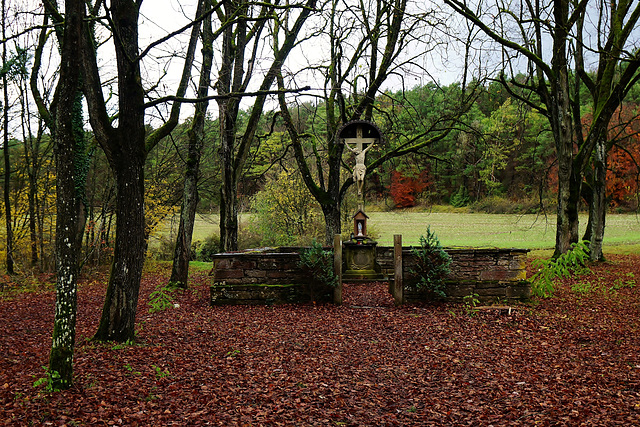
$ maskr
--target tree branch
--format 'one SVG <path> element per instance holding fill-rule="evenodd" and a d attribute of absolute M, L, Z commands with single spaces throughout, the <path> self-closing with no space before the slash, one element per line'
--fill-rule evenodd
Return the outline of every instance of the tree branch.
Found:
<path fill-rule="evenodd" d="M 212 95 L 202 98 L 188 98 L 178 97 L 173 95 L 160 98 L 149 102 L 144 105 L 144 109 L 149 108 L 165 102 L 176 102 L 194 104 L 211 100 L 236 98 L 253 97 L 271 95 L 277 95 L 283 93 L 297 93 L 310 90 L 311 86 L 306 86 L 298 89 L 280 90 L 261 90 L 253 92 L 246 92 L 230 93 L 223 95 Z"/>

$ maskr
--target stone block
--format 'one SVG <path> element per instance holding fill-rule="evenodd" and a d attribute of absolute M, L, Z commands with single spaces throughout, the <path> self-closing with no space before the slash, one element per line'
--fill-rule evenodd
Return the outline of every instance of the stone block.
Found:
<path fill-rule="evenodd" d="M 225 258 L 227 259 L 221 259 L 214 261 L 214 269 L 229 269 L 233 260 L 229 258 Z"/>
<path fill-rule="evenodd" d="M 526 281 L 521 281 L 516 284 L 508 285 L 506 288 L 506 294 L 507 298 L 514 299 L 521 299 L 525 300 L 531 297 L 531 284 Z"/>
<path fill-rule="evenodd" d="M 491 270 L 486 270 L 481 272 L 479 279 L 483 281 L 517 281 L 523 279 L 522 275 L 526 276 L 526 272 L 522 271 L 522 272 L 518 271 L 504 270 L 495 269 Z"/>
<path fill-rule="evenodd" d="M 497 284 L 494 284 L 494 287 L 476 288 L 475 293 L 480 297 L 506 297 L 506 286 L 497 286 Z"/>
<path fill-rule="evenodd" d="M 514 270 L 524 270 L 526 266 L 526 260 L 520 257 L 517 258 L 513 259 L 512 259 L 509 264 L 509 269 Z"/>
<path fill-rule="evenodd" d="M 268 278 L 286 278 L 290 276 L 291 275 L 289 272 L 281 270 L 271 270 L 269 271 L 265 271 L 265 276 Z"/>
<path fill-rule="evenodd" d="M 241 259 L 235 259 L 229 264 L 231 265 L 227 268 L 234 269 L 240 269 L 244 270 L 251 269 L 255 269 L 257 264 L 255 260 Z"/>
<path fill-rule="evenodd" d="M 459 297 L 463 297 L 475 293 L 475 285 L 471 284 L 448 284 L 445 291 L 448 297 L 452 297 L 454 298 Z"/>
<path fill-rule="evenodd" d="M 332 289 L 318 289 L 310 293 L 308 288 L 303 285 L 284 284 L 279 286 L 249 285 L 237 285 L 211 286 L 210 291 L 210 305 L 239 305 L 274 304 L 307 302 L 311 300 L 311 295 L 313 295 L 314 300 L 320 302 L 328 302 L 332 301 L 333 295 Z"/>
<path fill-rule="evenodd" d="M 220 280 L 233 279 L 238 279 L 244 277 L 244 270 L 238 269 L 223 269 L 217 268 L 214 273 L 214 277 L 216 281 Z"/>
<path fill-rule="evenodd" d="M 240 277 L 242 278 L 231 278 L 227 279 L 224 281 L 226 285 L 241 285 L 245 284 L 245 277 Z"/>
<path fill-rule="evenodd" d="M 262 270 L 254 269 L 248 269 L 244 271 L 245 276 L 249 278 L 262 278 L 266 277 L 266 271 Z"/>
<path fill-rule="evenodd" d="M 278 268 L 279 266 L 277 262 L 274 261 L 276 260 L 270 259 L 262 259 L 258 261 L 257 266 L 258 269 L 267 270 L 274 270 Z"/>

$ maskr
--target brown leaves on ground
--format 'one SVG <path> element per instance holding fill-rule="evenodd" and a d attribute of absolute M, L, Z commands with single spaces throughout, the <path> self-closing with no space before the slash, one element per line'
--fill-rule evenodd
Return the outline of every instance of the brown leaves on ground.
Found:
<path fill-rule="evenodd" d="M 105 290 L 104 280 L 83 282 L 80 287 L 74 389 L 51 394 L 34 385 L 47 363 L 53 316 L 54 294 L 52 290 L 16 294 L 0 301 L 0 319 L 5 329 L 0 337 L 0 423 L 7 425 L 111 425 L 144 426 L 190 425 L 257 426 L 508 425 L 632 425 L 640 423 L 640 347 L 638 325 L 640 294 L 640 256 L 612 256 L 609 262 L 592 268 L 593 274 L 565 281 L 554 298 L 515 307 L 510 315 L 490 310 L 471 313 L 463 305 L 409 306 L 395 309 L 384 284 L 345 285 L 345 305 L 339 308 L 329 305 L 293 305 L 270 307 L 208 307 L 208 277 L 194 273 L 190 291 L 174 294 L 177 307 L 149 315 L 147 296 L 168 279 L 168 270 L 144 275 L 138 316 L 139 338 L 135 345 L 102 344 L 88 341 L 96 329 Z"/>

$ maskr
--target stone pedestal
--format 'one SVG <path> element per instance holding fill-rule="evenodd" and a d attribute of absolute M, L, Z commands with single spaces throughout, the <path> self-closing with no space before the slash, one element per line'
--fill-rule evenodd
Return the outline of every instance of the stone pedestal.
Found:
<path fill-rule="evenodd" d="M 344 261 L 342 277 L 343 281 L 373 281 L 384 280 L 384 276 L 381 269 L 376 260 L 376 252 L 377 242 L 370 239 L 360 240 L 345 241 L 343 244 L 343 253 Z"/>

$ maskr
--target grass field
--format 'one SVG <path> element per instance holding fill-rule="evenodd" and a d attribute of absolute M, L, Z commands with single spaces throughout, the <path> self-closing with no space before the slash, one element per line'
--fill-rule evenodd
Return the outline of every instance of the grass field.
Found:
<path fill-rule="evenodd" d="M 482 214 L 458 213 L 389 212 L 373 212 L 369 214 L 368 226 L 370 233 L 375 235 L 380 245 L 392 245 L 394 234 L 402 234 L 404 245 L 418 245 L 420 235 L 425 234 L 428 226 L 437 235 L 444 246 L 499 247 L 503 248 L 512 247 L 523 248 L 535 250 L 553 248 L 555 241 L 555 216 Z M 633 214 L 614 214 L 607 216 L 607 225 L 605 237 L 605 247 L 607 251 L 623 252 L 627 251 L 640 252 L 640 217 Z M 210 235 L 219 233 L 218 215 L 198 215 L 194 232 L 194 240 L 203 240 Z M 172 219 L 165 224 L 162 234 L 166 236 L 172 228 L 177 230 L 177 219 Z M 251 222 L 251 214 L 243 214 L 240 219 L 241 223 Z M 582 234 L 586 225 L 587 219 L 586 215 L 580 218 Z"/>
<path fill-rule="evenodd" d="M 374 229 L 380 233 L 380 244 L 391 244 L 394 234 L 402 234 L 405 244 L 417 244 L 420 235 L 425 233 L 427 227 L 431 226 L 431 231 L 436 233 L 444 246 L 503 247 L 513 247 L 533 249 L 553 248 L 555 243 L 556 216 L 480 214 L 439 213 L 399 213 L 371 213 L 369 222 Z M 609 215 L 607 219 L 607 225 L 605 239 L 607 245 L 640 243 L 640 218 L 635 215 Z M 581 236 L 586 226 L 587 216 L 580 216 Z"/>

